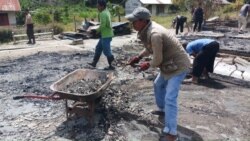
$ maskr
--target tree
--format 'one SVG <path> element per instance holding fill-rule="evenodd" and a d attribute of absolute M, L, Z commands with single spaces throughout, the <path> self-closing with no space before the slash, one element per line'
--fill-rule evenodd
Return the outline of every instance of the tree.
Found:
<path fill-rule="evenodd" d="M 38 23 L 46 25 L 51 22 L 51 20 L 50 16 L 47 12 L 41 11 L 37 11 L 39 12 L 35 13 L 34 18 L 34 20 Z"/>
<path fill-rule="evenodd" d="M 172 1 L 174 5 L 178 5 L 178 7 L 182 10 L 186 10 L 187 8 L 185 4 L 186 2 L 186 0 L 172 0 Z M 193 0 L 189 1 L 192 3 L 193 3 Z"/>
<path fill-rule="evenodd" d="M 120 5 L 108 3 L 108 6 L 109 10 L 113 16 L 118 16 L 118 20 L 120 23 L 121 19 L 121 15 L 125 14 L 125 12 L 124 8 Z"/>

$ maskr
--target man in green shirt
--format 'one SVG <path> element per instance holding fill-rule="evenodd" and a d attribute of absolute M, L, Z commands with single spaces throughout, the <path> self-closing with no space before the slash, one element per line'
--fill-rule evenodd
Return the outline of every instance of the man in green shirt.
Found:
<path fill-rule="evenodd" d="M 95 53 L 92 63 L 87 63 L 93 67 L 96 67 L 97 62 L 98 62 L 100 57 L 103 51 L 104 54 L 107 58 L 109 65 L 109 66 L 103 69 L 108 70 L 114 70 L 115 68 L 116 67 L 112 66 L 112 62 L 114 61 L 114 56 L 112 55 L 111 46 L 112 37 L 114 36 L 113 30 L 112 28 L 111 17 L 110 13 L 106 7 L 106 3 L 107 4 L 105 0 L 98 0 L 97 5 L 98 11 L 100 12 L 99 15 L 100 25 L 98 29 L 96 30 L 101 34 L 101 38 L 100 38 L 98 43 L 96 46 Z"/>

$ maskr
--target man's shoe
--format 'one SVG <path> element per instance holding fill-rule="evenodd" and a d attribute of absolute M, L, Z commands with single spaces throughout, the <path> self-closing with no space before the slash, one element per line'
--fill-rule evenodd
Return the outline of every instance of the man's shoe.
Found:
<path fill-rule="evenodd" d="M 32 42 L 30 41 L 28 42 L 26 43 L 28 44 L 32 44 Z"/>
<path fill-rule="evenodd" d="M 89 65 L 95 68 L 96 66 L 97 65 L 93 62 L 91 63 L 86 63 Z"/>
<path fill-rule="evenodd" d="M 160 137 L 160 141 L 178 141 L 178 139 L 177 135 L 173 135 L 164 133 L 164 135 Z"/>
<path fill-rule="evenodd" d="M 153 110 L 152 109 L 151 114 L 160 116 L 164 116 L 165 114 L 165 112 L 161 110 Z"/>
<path fill-rule="evenodd" d="M 107 66 L 109 67 L 105 67 L 104 70 L 115 70 L 115 67 L 113 66 Z"/>
<path fill-rule="evenodd" d="M 191 78 L 189 79 L 182 80 L 184 81 L 181 83 L 186 84 L 193 84 L 191 83 L 195 84 L 198 84 L 198 80 L 194 80 Z"/>
<path fill-rule="evenodd" d="M 242 34 L 244 34 L 244 32 L 245 31 L 241 30 L 237 33 Z"/>

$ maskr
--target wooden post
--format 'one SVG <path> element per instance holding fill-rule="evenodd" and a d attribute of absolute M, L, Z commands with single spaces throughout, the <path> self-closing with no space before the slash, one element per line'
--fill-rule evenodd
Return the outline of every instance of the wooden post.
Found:
<path fill-rule="evenodd" d="M 75 15 L 74 17 L 74 21 L 75 33 L 76 31 L 76 24 Z"/>

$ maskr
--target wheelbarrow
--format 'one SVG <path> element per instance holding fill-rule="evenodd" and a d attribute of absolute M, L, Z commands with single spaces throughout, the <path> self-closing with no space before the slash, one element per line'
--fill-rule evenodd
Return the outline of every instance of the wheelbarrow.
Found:
<path fill-rule="evenodd" d="M 36 95 L 19 96 L 13 97 L 13 99 L 28 98 L 34 98 L 47 99 L 58 100 L 65 99 L 66 115 L 67 119 L 73 114 L 84 115 L 88 117 L 89 122 L 92 127 L 93 125 L 94 114 L 95 106 L 95 100 L 103 95 L 105 90 L 107 89 L 111 82 L 114 78 L 114 74 L 111 72 L 97 70 L 83 69 L 78 69 L 63 77 L 51 85 L 50 88 L 53 92 L 54 93 L 50 96 L 34 96 Z M 100 86 L 97 90 L 91 93 L 85 94 L 73 93 L 65 92 L 65 88 L 71 84 L 78 81 L 83 80 L 101 80 L 105 80 L 105 83 Z M 68 104 L 68 100 L 72 100 L 74 101 L 71 107 Z"/>
<path fill-rule="evenodd" d="M 86 115 L 88 118 L 91 126 L 93 126 L 94 113 L 95 107 L 95 100 L 101 96 L 108 87 L 113 79 L 114 79 L 114 77 L 113 73 L 104 71 L 93 70 L 85 69 L 79 69 L 70 73 L 57 81 L 50 86 L 50 89 L 55 93 L 61 98 L 65 100 L 66 114 L 67 119 L 74 113 L 84 115 Z M 101 80 L 99 79 L 106 80 L 105 83 L 100 86 L 101 87 L 97 89 L 97 91 L 87 94 L 82 95 L 82 94 L 75 93 L 71 93 L 63 91 L 66 87 L 72 83 L 82 80 Z M 68 100 L 73 100 L 74 102 L 70 108 L 68 105 Z M 83 111 L 83 107 L 87 107 L 87 110 Z"/>

